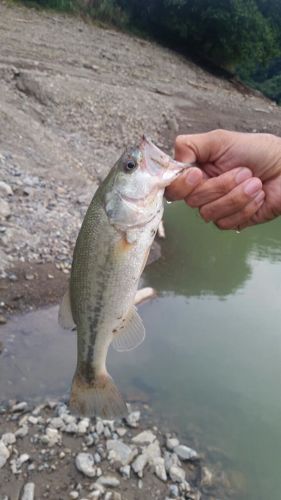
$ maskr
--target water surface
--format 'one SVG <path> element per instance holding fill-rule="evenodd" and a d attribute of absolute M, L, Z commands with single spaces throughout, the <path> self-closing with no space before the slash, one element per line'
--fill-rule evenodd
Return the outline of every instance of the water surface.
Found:
<path fill-rule="evenodd" d="M 281 482 L 280 450 L 281 440 L 281 334 L 280 330 L 281 308 L 281 220 L 238 233 L 232 232 L 221 232 L 211 225 L 204 224 L 197 215 L 179 203 L 167 206 L 165 216 L 167 237 L 163 244 L 163 258 L 145 270 L 145 283 L 156 288 L 159 297 L 140 308 L 148 336 L 143 346 L 129 353 L 110 353 L 110 370 L 124 391 L 142 391 L 151 397 L 155 410 L 191 443 L 207 454 L 208 460 L 220 461 L 227 472 L 240 487 L 239 500 L 280 500 Z M 57 307 L 16 318 L 0 330 L 1 338 L 6 348 L 0 359 L 0 398 L 17 397 L 33 397 L 65 394 L 70 384 L 75 362 L 75 334 L 60 330 L 56 323 Z"/>

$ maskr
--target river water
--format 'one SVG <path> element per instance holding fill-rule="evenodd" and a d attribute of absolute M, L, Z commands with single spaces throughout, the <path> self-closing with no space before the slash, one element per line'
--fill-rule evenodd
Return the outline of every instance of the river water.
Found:
<path fill-rule="evenodd" d="M 157 289 L 158 297 L 139 308 L 147 330 L 147 340 L 137 349 L 129 353 L 110 353 L 109 360 L 110 371 L 123 391 L 147 394 L 156 412 L 178 432 L 205 453 L 208 461 L 220 462 L 235 486 L 239 488 L 238 500 L 281 500 L 281 471 L 280 460 L 281 436 L 281 220 L 246 230 L 239 234 L 232 232 L 221 232 L 210 224 L 206 225 L 194 211 L 188 210 L 181 202 L 166 207 L 165 222 L 167 237 L 162 246 L 163 257 L 146 269 L 144 283 Z M 65 394 L 69 387 L 75 363 L 75 333 L 61 330 L 56 324 L 57 308 L 50 308 L 13 319 L 1 329 L 0 338 L 6 347 L 0 358 L 0 399 L 54 396 Z"/>

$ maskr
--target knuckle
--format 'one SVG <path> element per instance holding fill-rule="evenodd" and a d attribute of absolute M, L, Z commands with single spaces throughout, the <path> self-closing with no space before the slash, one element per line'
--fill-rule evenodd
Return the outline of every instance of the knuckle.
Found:
<path fill-rule="evenodd" d="M 208 207 L 204 206 L 199 209 L 199 212 L 201 216 L 205 221 L 206 222 L 210 222 L 208 221 L 212 220 L 212 209 L 211 209 Z"/>
<path fill-rule="evenodd" d="M 182 149 L 184 145 L 185 147 L 187 143 L 187 136 L 185 135 L 178 135 L 175 140 L 175 150 L 178 151 Z"/>

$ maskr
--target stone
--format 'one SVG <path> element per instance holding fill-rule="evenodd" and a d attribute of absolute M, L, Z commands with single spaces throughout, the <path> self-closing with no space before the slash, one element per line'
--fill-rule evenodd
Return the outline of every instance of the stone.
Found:
<path fill-rule="evenodd" d="M 140 415 L 140 411 L 136 411 L 129 413 L 126 418 L 126 422 L 128 426 L 134 428 L 138 426 L 139 424 Z"/>
<path fill-rule="evenodd" d="M 112 498 L 112 492 L 107 492 L 104 497 L 104 500 L 111 500 Z"/>
<path fill-rule="evenodd" d="M 98 420 L 96 424 L 96 431 L 98 435 L 101 435 L 102 434 L 104 430 L 104 426 L 102 421 L 100 420 Z"/>
<path fill-rule="evenodd" d="M 200 485 L 203 487 L 209 488 L 213 486 L 214 481 L 214 477 L 213 474 L 210 469 L 205 466 L 201 468 L 201 481 Z"/>
<path fill-rule="evenodd" d="M 167 476 L 165 467 L 164 458 L 160 457 L 158 457 L 154 459 L 153 463 L 155 475 L 161 480 L 164 482 L 168 481 L 167 480 Z"/>
<path fill-rule="evenodd" d="M 127 430 L 126 429 L 122 427 L 118 427 L 117 429 L 116 427 L 116 433 L 117 433 L 119 437 L 123 437 L 127 432 Z"/>
<path fill-rule="evenodd" d="M 110 453 L 109 452 L 109 457 L 111 461 L 119 462 L 123 465 L 126 465 L 130 463 L 136 455 L 138 451 L 134 448 L 132 449 L 131 447 L 119 440 L 108 440 L 106 444 L 107 448 L 107 449 Z"/>
<path fill-rule="evenodd" d="M 176 438 L 167 438 L 166 443 L 166 448 L 171 451 L 173 451 L 175 447 L 179 445 L 179 440 Z"/>
<path fill-rule="evenodd" d="M 165 467 L 167 472 L 169 472 L 170 468 L 172 465 L 176 465 L 180 466 L 181 464 L 180 460 L 179 459 L 175 453 L 165 452 L 164 455 Z"/>
<path fill-rule="evenodd" d="M 122 500 L 122 497 L 120 493 L 115 491 L 113 492 L 112 493 L 112 500 Z"/>
<path fill-rule="evenodd" d="M 161 457 L 161 451 L 159 443 L 159 441 L 157 440 L 155 441 L 145 448 L 144 448 L 143 452 L 147 457 L 150 464 L 153 464 L 155 458 Z"/>
<path fill-rule="evenodd" d="M 28 422 L 34 425 L 36 425 L 38 422 L 38 418 L 36 416 L 30 415 L 28 418 Z"/>
<path fill-rule="evenodd" d="M 24 485 L 22 494 L 20 498 L 20 500 L 34 500 L 35 483 L 29 482 Z"/>
<path fill-rule="evenodd" d="M 84 418 L 82 419 L 81 419 L 77 426 L 77 433 L 80 434 L 84 434 L 86 433 L 89 426 L 89 418 Z"/>
<path fill-rule="evenodd" d="M 4 220 L 7 218 L 11 215 L 11 212 L 10 207 L 8 202 L 0 198 L 0 220 Z"/>
<path fill-rule="evenodd" d="M 185 481 L 185 471 L 180 467 L 176 465 L 172 465 L 169 470 L 169 474 L 172 481 L 181 483 L 181 482 Z"/>
<path fill-rule="evenodd" d="M 63 429 L 65 428 L 65 424 L 61 417 L 55 417 L 51 419 L 49 423 L 49 426 L 55 429 Z"/>
<path fill-rule="evenodd" d="M 81 452 L 76 456 L 75 461 L 76 468 L 86 476 L 89 477 L 95 477 L 96 475 L 96 469 L 94 466 L 94 459 L 92 454 L 88 453 Z"/>
<path fill-rule="evenodd" d="M 97 483 L 97 484 L 101 484 L 102 486 L 109 487 L 116 487 L 120 485 L 120 482 L 116 477 L 107 475 L 109 476 L 102 476 L 98 478 Z"/>
<path fill-rule="evenodd" d="M 183 445 L 179 445 L 175 447 L 173 451 L 176 453 L 179 458 L 185 461 L 186 460 L 194 460 L 199 458 L 199 457 L 196 451 L 193 449 L 187 446 Z"/>
<path fill-rule="evenodd" d="M 179 489 L 177 485 L 175 484 L 171 484 L 169 487 L 169 494 L 171 498 L 177 498 L 179 495 Z"/>
<path fill-rule="evenodd" d="M 3 181 L 0 181 L 0 195 L 11 196 L 13 195 L 13 193 L 12 189 L 10 185 Z"/>
<path fill-rule="evenodd" d="M 0 317 L 0 325 L 6 324 L 7 322 L 7 321 L 6 317 L 1 314 Z"/>
<path fill-rule="evenodd" d="M 9 432 L 2 435 L 1 440 L 4 444 L 6 446 L 13 444 L 16 442 L 16 437 L 14 433 Z"/>
<path fill-rule="evenodd" d="M 76 423 L 74 422 L 72 422 L 70 423 L 65 426 L 64 432 L 71 434 L 76 434 L 78 430 L 78 427 Z"/>
<path fill-rule="evenodd" d="M 134 461 L 131 466 L 135 473 L 141 478 L 143 477 L 143 472 L 145 467 L 148 462 L 148 458 L 146 454 L 144 453 L 143 453 L 139 455 L 138 456 Z"/>
<path fill-rule="evenodd" d="M 29 429 L 27 424 L 24 424 L 16 430 L 15 435 L 16 439 L 18 437 L 22 438 L 26 436 L 28 433 L 28 431 Z"/>
<path fill-rule="evenodd" d="M 79 492 L 77 491 L 71 491 L 69 494 L 70 498 L 75 500 L 75 499 L 79 498 Z"/>
<path fill-rule="evenodd" d="M 25 401 L 17 403 L 12 406 L 11 410 L 13 413 L 25 411 L 27 408 L 28 407 L 27 402 L 23 402 Z"/>
<path fill-rule="evenodd" d="M 47 427 L 45 432 L 47 432 L 41 438 L 42 443 L 46 444 L 50 447 L 54 446 L 54 445 L 62 443 L 61 442 L 61 436 L 58 430 L 50 427 Z"/>
<path fill-rule="evenodd" d="M 0 442 L 0 469 L 5 465 L 10 455 L 10 453 L 8 449 L 5 444 L 1 441 Z"/>
<path fill-rule="evenodd" d="M 127 465 L 120 467 L 119 471 L 123 478 L 124 477 L 125 479 L 129 479 L 130 477 L 131 467 L 130 465 Z"/>
<path fill-rule="evenodd" d="M 144 431 L 138 434 L 132 438 L 132 442 L 138 444 L 149 444 L 155 441 L 156 437 L 154 433 L 152 431 L 148 430 L 149 431 Z"/>

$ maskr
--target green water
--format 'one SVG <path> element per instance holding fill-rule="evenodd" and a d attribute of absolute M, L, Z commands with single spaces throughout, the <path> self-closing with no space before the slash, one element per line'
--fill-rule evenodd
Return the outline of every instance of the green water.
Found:
<path fill-rule="evenodd" d="M 134 366 L 135 377 L 155 393 L 155 404 L 159 412 L 172 422 L 186 437 L 196 436 L 199 447 L 212 449 L 221 448 L 224 468 L 228 471 L 236 470 L 234 476 L 239 479 L 241 490 L 238 495 L 239 500 L 280 500 L 281 496 L 281 310 L 281 220 L 246 230 L 238 234 L 234 232 L 221 232 L 210 224 L 203 223 L 198 216 L 181 204 L 169 205 L 165 216 L 167 237 L 163 245 L 163 258 L 148 269 L 145 275 L 146 283 L 156 288 L 161 296 L 146 306 L 143 314 L 147 331 L 147 343 L 128 358 L 123 357 L 122 362 Z M 125 364 L 116 372 L 121 377 Z"/>
<path fill-rule="evenodd" d="M 205 454 L 207 462 L 219 463 L 240 490 L 236 497 L 240 500 L 280 500 L 281 496 L 281 278 L 281 220 L 238 233 L 219 231 L 210 224 L 203 223 L 196 213 L 177 203 L 166 207 L 165 217 L 167 237 L 163 244 L 163 258 L 146 269 L 144 280 L 146 284 L 155 287 L 159 296 L 139 308 L 147 330 L 146 342 L 133 352 L 120 354 L 111 352 L 109 358 L 110 371 L 123 390 L 140 389 L 149 394 L 154 408 L 162 418 L 188 442 Z M 6 347 L 0 359 L 0 396 L 5 397 L 35 397 L 51 393 L 61 395 L 69 388 L 75 361 L 75 334 L 59 330 L 56 319 L 57 308 L 51 308 L 14 319 L 0 330 L 0 336 Z"/>

